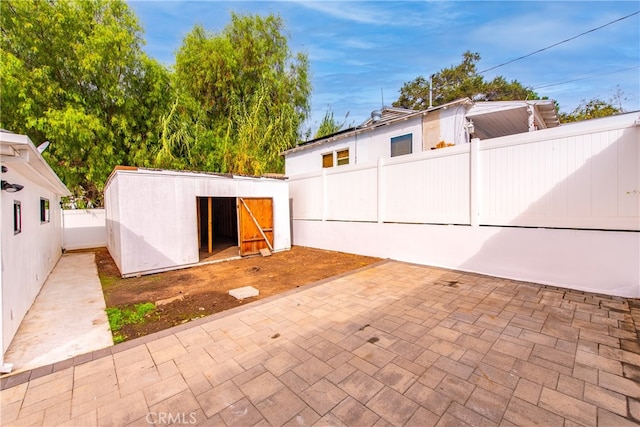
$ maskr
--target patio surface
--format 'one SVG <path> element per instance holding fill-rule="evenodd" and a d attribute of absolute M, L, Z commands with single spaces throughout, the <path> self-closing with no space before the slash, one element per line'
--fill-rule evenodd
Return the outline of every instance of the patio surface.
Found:
<path fill-rule="evenodd" d="M 636 327 L 640 317 L 632 300 L 389 261 L 207 318 L 203 318 L 163 332 L 3 379 L 1 425 L 142 425 L 170 423 L 204 425 L 337 425 L 360 426 L 408 425 L 593 426 L 635 426 L 640 419 L 640 347 Z"/>

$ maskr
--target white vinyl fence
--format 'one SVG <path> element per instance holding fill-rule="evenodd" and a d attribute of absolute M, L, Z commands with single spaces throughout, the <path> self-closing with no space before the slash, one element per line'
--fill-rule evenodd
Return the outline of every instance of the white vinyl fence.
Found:
<path fill-rule="evenodd" d="M 107 242 L 106 227 L 106 218 L 104 209 L 78 209 L 76 210 L 63 210 L 63 249 L 68 250 L 88 249 L 90 248 L 105 247 Z"/>
<path fill-rule="evenodd" d="M 365 164 L 339 166 L 316 173 L 289 177 L 290 188 L 293 244 L 412 262 L 619 296 L 640 297 L 640 121 L 636 112 L 619 116 L 562 126 L 557 128 L 493 139 Z"/>
<path fill-rule="evenodd" d="M 292 202 L 292 219 L 339 221 L 514 226 L 560 228 L 626 230 L 640 230 L 640 148 L 638 126 L 625 114 L 626 119 L 595 121 L 559 128 L 471 143 L 362 165 L 347 165 L 323 170 L 319 173 L 294 176 L 289 179 Z"/>

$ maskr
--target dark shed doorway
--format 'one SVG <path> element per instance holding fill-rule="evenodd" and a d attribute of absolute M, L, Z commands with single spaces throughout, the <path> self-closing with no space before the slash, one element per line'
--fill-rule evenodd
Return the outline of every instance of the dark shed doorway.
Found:
<path fill-rule="evenodd" d="M 204 261 L 234 257 L 239 256 L 237 202 L 235 197 L 197 197 L 197 210 L 199 257 L 201 262 Z"/>

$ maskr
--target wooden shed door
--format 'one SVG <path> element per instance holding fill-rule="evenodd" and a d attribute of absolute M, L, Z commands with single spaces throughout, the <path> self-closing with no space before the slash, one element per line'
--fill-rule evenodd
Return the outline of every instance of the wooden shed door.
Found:
<path fill-rule="evenodd" d="M 273 252 L 273 202 L 271 198 L 238 198 L 240 254 L 241 256 L 257 254 L 260 253 L 260 249 L 266 248 Z"/>

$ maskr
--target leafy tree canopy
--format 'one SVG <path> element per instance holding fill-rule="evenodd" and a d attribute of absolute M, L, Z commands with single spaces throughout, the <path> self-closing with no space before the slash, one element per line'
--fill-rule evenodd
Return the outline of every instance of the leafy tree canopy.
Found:
<path fill-rule="evenodd" d="M 0 4 L 1 43 L 0 56 L 2 64 L 0 75 L 2 98 L 0 105 L 0 126 L 12 131 L 29 135 L 36 144 L 48 139 L 52 143 L 44 155 L 62 180 L 77 194 L 84 194 L 98 203 L 102 188 L 109 173 L 117 164 L 144 164 L 154 139 L 157 118 L 165 109 L 170 96 L 168 71 L 142 53 L 140 28 L 135 17 L 123 1 L 92 0 L 80 1 L 3 0 Z"/>
<path fill-rule="evenodd" d="M 611 102 L 604 101 L 598 98 L 594 98 L 588 101 L 583 100 L 578 107 L 576 107 L 571 113 L 560 113 L 559 116 L 561 123 L 575 122 L 589 119 L 609 116 L 621 113 L 623 112 L 622 108 L 614 106 Z"/>
<path fill-rule="evenodd" d="M 187 151 L 187 167 L 229 173 L 252 174 L 283 171 L 283 163 L 279 153 L 294 146 L 298 140 L 301 127 L 309 112 L 309 97 L 311 90 L 308 73 L 308 58 L 302 53 L 293 54 L 284 35 L 284 22 L 279 16 L 239 15 L 232 12 L 230 24 L 219 33 L 211 33 L 197 25 L 184 39 L 176 57 L 175 85 L 178 96 L 171 119 L 177 128 L 189 122 L 179 138 L 162 129 L 163 163 L 168 164 L 184 162 Z M 181 143 L 168 143 L 177 138 Z"/>
<path fill-rule="evenodd" d="M 455 66 L 445 68 L 431 76 L 433 86 L 432 95 L 433 105 L 435 106 L 466 97 L 476 100 L 493 101 L 524 99 L 538 99 L 538 95 L 530 88 L 524 86 L 516 80 L 509 81 L 501 76 L 495 77 L 492 81 L 487 81 L 477 72 L 476 65 L 480 58 L 480 54 L 467 51 L 463 54 L 463 59 L 461 63 Z M 418 110 L 429 108 L 430 95 L 429 79 L 421 76 L 411 81 L 403 84 L 398 100 L 394 102 L 393 106 Z"/>
<path fill-rule="evenodd" d="M 314 139 L 333 134 L 341 130 L 345 126 L 346 120 L 349 116 L 349 112 L 346 113 L 345 118 L 342 123 L 338 122 L 334 117 L 333 111 L 329 108 L 326 112 L 313 138 Z"/>

